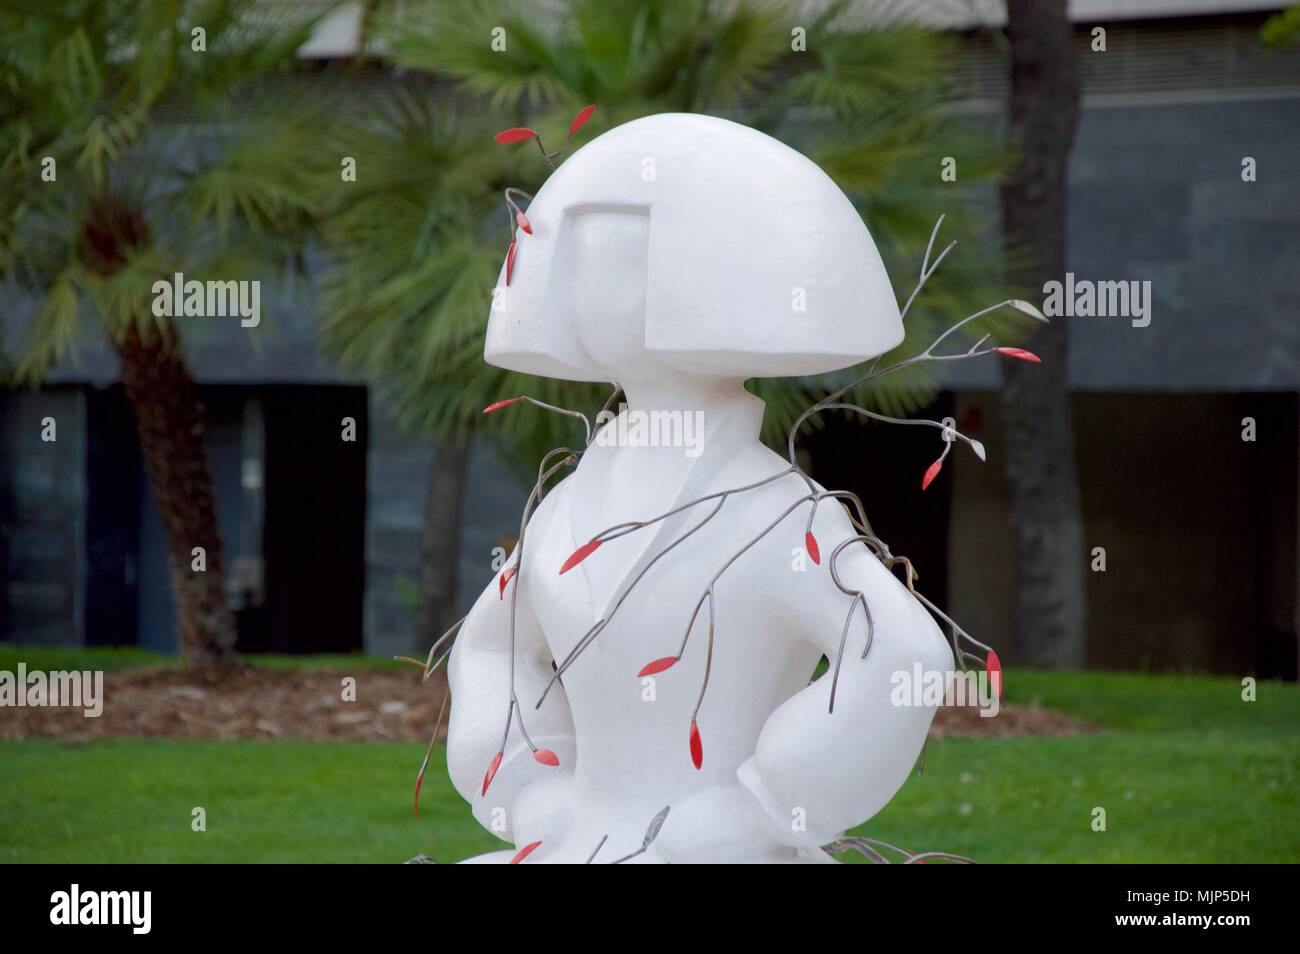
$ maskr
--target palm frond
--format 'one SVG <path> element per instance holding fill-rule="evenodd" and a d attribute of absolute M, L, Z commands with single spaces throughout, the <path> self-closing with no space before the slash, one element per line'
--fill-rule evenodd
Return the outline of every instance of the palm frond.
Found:
<path fill-rule="evenodd" d="M 77 265 L 69 264 L 50 284 L 28 328 L 28 338 L 22 345 L 21 355 L 12 372 L 14 383 L 21 386 L 35 386 L 49 369 L 73 349 L 78 336 L 86 277 Z"/>
<path fill-rule="evenodd" d="M 495 4 L 486 0 L 441 0 L 415 6 L 403 5 L 377 12 L 373 19 L 374 38 L 388 47 L 392 61 L 402 67 L 429 71 L 458 79 L 463 93 L 487 99 L 494 109 L 507 109 L 522 103 L 573 99 L 570 70 L 551 31 L 555 21 L 546 22 L 535 4 L 515 0 Z"/>
<path fill-rule="evenodd" d="M 405 424 L 445 436 L 481 429 L 523 463 L 557 440 L 573 440 L 572 422 L 524 407 L 483 421 L 482 406 L 521 392 L 565 407 L 598 409 L 608 389 L 515 375 L 483 364 L 482 343 L 493 283 L 507 242 L 498 192 L 506 184 L 531 188 L 543 170 L 527 150 L 491 149 L 492 132 L 525 121 L 554 143 L 578 104 L 599 103 L 589 134 L 654 112 L 711 109 L 763 128 L 812 155 L 854 200 L 871 229 L 902 298 L 908 292 L 935 218 L 947 212 L 946 235 L 963 243 L 911 311 L 907 341 L 887 360 L 918 353 L 945 327 L 1000 296 L 998 253 L 978 241 L 996 213 L 981 197 L 999 170 L 1000 154 L 989 135 L 942 111 L 949 44 L 937 34 L 896 19 L 867 22 L 844 0 L 807 15 L 799 4 L 750 0 L 721 4 L 700 0 L 582 0 L 552 7 L 475 0 L 440 0 L 417 7 L 401 3 L 375 15 L 376 30 L 399 67 L 430 71 L 453 81 L 478 111 L 455 119 L 403 107 L 348 135 L 369 172 L 327 217 L 326 236 L 335 262 L 325 281 L 326 345 L 348 365 L 377 377 Z M 813 398 L 845 377 L 832 375 L 823 380 L 756 380 L 748 386 L 768 403 L 764 434 L 774 439 Z M 880 381 L 857 399 L 890 413 L 910 410 L 931 399 L 939 383 L 928 366 Z M 961 184 L 941 182 L 939 162 L 949 154 L 959 162 Z M 808 52 L 790 52 L 790 27 L 808 24 Z M 992 316 L 980 330 L 1014 330 L 1014 317 Z M 505 49 L 491 48 L 495 27 L 503 28 Z"/>

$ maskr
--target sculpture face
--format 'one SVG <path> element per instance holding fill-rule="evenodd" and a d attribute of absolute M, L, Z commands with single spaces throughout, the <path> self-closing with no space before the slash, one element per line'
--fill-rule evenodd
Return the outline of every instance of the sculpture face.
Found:
<path fill-rule="evenodd" d="M 649 215 L 643 210 L 592 209 L 570 212 L 571 255 L 575 274 L 573 312 L 579 343 L 594 366 L 610 381 L 624 381 L 631 372 L 647 373 L 655 363 L 644 344 L 649 226 Z"/>

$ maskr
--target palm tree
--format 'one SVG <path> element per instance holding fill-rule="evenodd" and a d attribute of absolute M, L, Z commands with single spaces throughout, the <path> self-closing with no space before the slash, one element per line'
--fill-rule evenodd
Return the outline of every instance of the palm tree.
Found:
<path fill-rule="evenodd" d="M 1005 361 L 1002 404 L 1007 440 L 1007 472 L 1016 520 L 1017 630 L 1021 649 L 1028 663 L 1053 668 L 1081 668 L 1086 662 L 1086 604 L 1083 530 L 1068 380 L 1068 322 L 1056 321 L 1038 331 L 1030 346 L 1061 372 L 1047 375 L 1027 373 L 1019 361 Z M 1079 85 L 1072 44 L 1072 26 L 1065 1 L 1013 0 L 1007 5 L 1011 88 L 1010 135 L 1017 148 L 1017 165 L 1000 190 L 1004 230 L 1030 254 L 1013 271 L 1013 278 L 1026 287 L 1039 287 L 1065 273 L 1067 167 L 1078 118 Z"/>
<path fill-rule="evenodd" d="M 509 239 L 501 194 L 507 184 L 532 189 L 547 172 L 535 149 L 495 145 L 492 132 L 525 122 L 559 140 L 578 108 L 599 105 L 582 136 L 663 110 L 723 113 L 794 144 L 822 166 L 856 202 L 889 263 L 910 274 L 938 214 L 948 212 L 945 235 L 970 238 L 984 222 L 963 212 L 1003 163 L 993 143 L 944 111 L 948 41 L 931 31 L 886 18 L 852 20 L 863 11 L 842 0 L 807 18 L 796 3 L 623 0 L 579 0 L 563 6 L 454 0 L 394 6 L 378 2 L 367 21 L 395 66 L 450 82 L 455 109 L 434 110 L 426 95 L 403 91 L 384 111 L 334 127 L 365 172 L 354 189 L 332 192 L 325 231 L 334 263 L 325 277 L 325 341 L 345 363 L 383 378 L 402 422 L 439 440 L 431 475 L 423 564 L 426 604 L 441 595 L 422 623 L 427 632 L 449 618 L 454 591 L 455 512 L 464 482 L 464 446 L 482 423 L 481 408 L 503 396 L 525 393 L 561 406 L 598 408 L 606 395 L 596 386 L 531 378 L 488 366 L 482 362 L 482 337 L 490 296 Z M 918 352 L 940 328 L 999 292 L 996 257 L 967 247 L 909 320 L 911 334 L 896 356 Z M 523 472 L 567 435 L 566 421 L 539 414 L 497 416 L 483 430 Z M 750 387 L 768 402 L 764 436 L 777 440 L 808 400 L 805 382 L 755 381 Z M 870 404 L 892 411 L 912 409 L 933 397 L 935 384 L 920 370 L 865 398 Z M 959 182 L 940 181 L 944 156 L 957 159 Z"/>
<path fill-rule="evenodd" d="M 153 314 L 154 283 L 178 272 L 230 281 L 266 273 L 271 263 L 289 265 L 310 216 L 310 170 L 300 160 L 311 125 L 303 113 L 262 116 L 276 126 L 270 136 L 248 82 L 285 70 L 326 9 L 282 4 L 269 11 L 248 0 L 196 5 L 185 0 L 36 0 L 0 7 L 0 279 L 11 293 L 36 304 L 28 336 L 7 376 L 31 386 L 76 343 L 86 319 L 97 321 L 118 355 L 127 397 L 133 409 L 150 483 L 165 525 L 181 650 L 187 661 L 208 663 L 231 660 L 237 633 L 225 596 L 213 488 L 204 448 L 204 417 L 175 320 Z M 195 547 L 204 548 L 207 569 L 196 572 Z M 162 122 L 160 116 L 185 117 L 187 125 Z M 247 97 L 236 115 L 232 96 Z"/>

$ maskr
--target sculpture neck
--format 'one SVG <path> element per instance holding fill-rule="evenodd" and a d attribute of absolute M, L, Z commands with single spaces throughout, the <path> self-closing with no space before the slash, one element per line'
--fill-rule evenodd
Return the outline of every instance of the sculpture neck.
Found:
<path fill-rule="evenodd" d="M 645 413 L 658 412 L 699 413 L 706 432 L 726 439 L 727 446 L 738 446 L 742 443 L 757 442 L 763 419 L 764 403 L 744 388 L 743 381 L 693 377 L 688 375 L 659 373 L 653 380 L 623 381 L 624 397 L 629 410 Z"/>

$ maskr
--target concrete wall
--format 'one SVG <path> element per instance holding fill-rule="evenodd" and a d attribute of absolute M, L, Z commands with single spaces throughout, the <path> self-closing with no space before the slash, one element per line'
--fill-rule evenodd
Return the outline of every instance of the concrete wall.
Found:
<path fill-rule="evenodd" d="M 80 644 L 84 639 L 81 608 L 84 593 L 85 405 L 80 389 L 62 388 L 38 392 L 14 392 L 0 398 L 0 583 L 0 638 L 22 638 L 24 642 L 41 645 Z M 54 419 L 56 441 L 42 441 L 43 419 Z"/>
<path fill-rule="evenodd" d="M 1143 329 L 1116 318 L 1069 318 L 1072 344 L 1069 373 L 1073 388 L 1085 391 L 1260 391 L 1300 389 L 1300 227 L 1300 185 L 1294 159 L 1300 152 L 1300 97 L 1233 101 L 1085 107 L 1071 164 L 1067 264 L 1078 278 L 1101 280 L 1150 280 L 1154 301 L 1151 324 Z M 955 389 L 994 388 L 998 382 L 996 365 L 970 361 L 956 366 L 948 381 Z M 1256 158 L 1258 180 L 1249 184 L 1241 179 L 1242 157 Z"/>
<path fill-rule="evenodd" d="M 410 654 L 422 657 L 438 634 L 418 632 L 418 576 L 426 491 L 433 452 L 430 441 L 401 432 L 386 405 L 372 390 L 370 401 L 370 444 L 368 457 L 365 602 L 364 615 L 366 653 L 376 655 Z M 493 548 L 510 544 L 517 534 L 519 517 L 527 491 L 490 445 L 479 440 L 471 449 L 458 552 L 457 616 L 466 612 L 481 592 L 494 579 Z"/>

